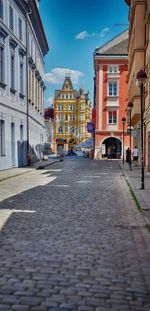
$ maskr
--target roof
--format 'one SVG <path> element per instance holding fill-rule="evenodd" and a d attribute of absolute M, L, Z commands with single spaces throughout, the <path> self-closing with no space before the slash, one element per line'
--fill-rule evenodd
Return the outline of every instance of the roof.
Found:
<path fill-rule="evenodd" d="M 101 47 L 100 48 L 96 48 L 95 53 L 95 55 L 128 55 L 128 30 L 127 30 L 122 33 L 114 38 L 110 41 Z"/>
<path fill-rule="evenodd" d="M 69 89 L 72 90 L 73 90 L 73 87 L 71 79 L 69 76 L 66 76 L 65 79 L 65 81 L 64 81 L 62 89 L 64 90 L 66 85 L 69 85 Z"/>
<path fill-rule="evenodd" d="M 66 90 L 66 88 L 64 87 L 69 86 L 67 89 L 67 91 L 71 91 L 69 90 L 73 91 L 73 93 L 75 98 L 80 98 L 78 97 L 83 96 L 86 98 L 84 99 L 89 99 L 89 92 L 85 93 L 83 92 L 85 91 L 81 88 L 80 87 L 79 91 L 73 89 L 73 85 L 70 77 L 68 76 L 66 76 L 61 90 L 55 90 L 55 93 L 54 98 L 57 99 L 55 98 L 60 98 L 60 95 L 62 91 Z"/>
<path fill-rule="evenodd" d="M 126 0 L 124 1 L 128 4 L 126 5 L 129 5 L 131 4 L 131 0 Z"/>

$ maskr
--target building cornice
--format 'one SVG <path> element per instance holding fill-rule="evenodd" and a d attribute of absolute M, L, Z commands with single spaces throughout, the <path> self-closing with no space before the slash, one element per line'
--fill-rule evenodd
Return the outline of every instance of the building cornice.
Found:
<path fill-rule="evenodd" d="M 28 4 L 31 10 L 31 14 L 29 16 L 31 22 L 35 32 L 41 48 L 43 55 L 45 55 L 49 50 L 48 44 L 45 33 L 41 19 L 37 6 L 35 0 L 28 0 Z M 36 28 L 35 26 L 36 24 Z"/>
<path fill-rule="evenodd" d="M 106 55 L 107 54 L 103 55 L 102 54 L 100 55 L 94 55 L 94 58 L 95 60 L 100 59 L 106 60 L 109 59 L 119 59 L 117 60 L 122 59 L 128 59 L 128 54 L 118 55 L 110 55 L 112 54 L 108 55 L 110 54 Z"/>
<path fill-rule="evenodd" d="M 0 102 L 0 105 L 9 109 L 20 113 L 24 115 L 27 115 L 27 113 L 18 109 L 17 109 L 13 107 L 11 107 L 5 104 Z M 29 114 L 29 118 L 30 118 L 38 124 L 44 128 L 46 127 L 40 122 Z M 44 118 L 43 119 L 44 121 Z"/>

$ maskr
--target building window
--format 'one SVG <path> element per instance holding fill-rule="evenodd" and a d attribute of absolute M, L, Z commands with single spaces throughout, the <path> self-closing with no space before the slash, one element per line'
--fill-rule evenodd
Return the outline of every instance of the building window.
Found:
<path fill-rule="evenodd" d="M 70 115 L 70 121 L 74 121 L 75 119 L 75 115 Z"/>
<path fill-rule="evenodd" d="M 5 121 L 1 120 L 0 121 L 0 155 L 3 156 L 5 155 Z"/>
<path fill-rule="evenodd" d="M 23 64 L 21 61 L 20 66 L 20 94 L 22 94 L 22 96 L 24 92 L 23 87 L 24 83 L 23 74 Z"/>
<path fill-rule="evenodd" d="M 57 106 L 59 111 L 64 110 L 64 106 L 63 105 L 59 105 Z"/>
<path fill-rule="evenodd" d="M 3 18 L 3 0 L 0 0 L 0 17 Z"/>
<path fill-rule="evenodd" d="M 75 127 L 74 126 L 70 126 L 70 133 L 75 133 Z"/>
<path fill-rule="evenodd" d="M 109 66 L 108 68 L 108 72 L 111 73 L 117 73 L 118 71 L 118 67 L 116 66 Z"/>
<path fill-rule="evenodd" d="M 10 62 L 11 60 L 10 67 L 10 88 L 14 90 L 15 88 L 15 57 L 12 53 L 11 55 L 11 59 Z"/>
<path fill-rule="evenodd" d="M 108 92 L 109 96 L 117 96 L 118 93 L 117 82 L 109 82 L 108 85 Z"/>
<path fill-rule="evenodd" d="M 4 49 L 1 45 L 0 47 L 0 82 L 3 83 L 4 83 Z"/>
<path fill-rule="evenodd" d="M 22 21 L 19 17 L 19 26 L 18 24 L 19 28 L 19 38 L 22 42 Z"/>
<path fill-rule="evenodd" d="M 113 110 L 115 111 L 108 111 L 108 124 L 117 124 L 117 111 Z"/>
<path fill-rule="evenodd" d="M 14 30 L 14 21 L 13 10 L 11 6 L 9 6 L 9 26 L 11 30 Z"/>
<path fill-rule="evenodd" d="M 63 133 L 63 127 L 62 126 L 58 128 L 58 133 Z"/>
<path fill-rule="evenodd" d="M 80 121 L 84 121 L 85 119 L 85 115 L 80 115 L 79 118 Z"/>
<path fill-rule="evenodd" d="M 63 115 L 58 115 L 57 118 L 58 121 L 62 121 L 65 120 L 65 116 Z"/>
<path fill-rule="evenodd" d="M 83 104 L 80 105 L 80 110 L 85 110 L 85 105 Z"/>
<path fill-rule="evenodd" d="M 85 130 L 85 127 L 84 126 L 80 126 L 79 129 L 79 133 L 83 134 Z"/>

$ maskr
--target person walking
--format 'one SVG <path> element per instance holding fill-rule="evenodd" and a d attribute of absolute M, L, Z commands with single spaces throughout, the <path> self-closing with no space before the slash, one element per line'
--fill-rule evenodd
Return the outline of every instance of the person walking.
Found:
<path fill-rule="evenodd" d="M 136 167 L 138 165 L 138 161 L 139 153 L 137 146 L 135 146 L 133 150 L 132 157 L 133 155 L 133 160 L 135 164 Z"/>
<path fill-rule="evenodd" d="M 126 162 L 130 164 L 131 151 L 129 147 L 128 147 L 126 151 Z"/>

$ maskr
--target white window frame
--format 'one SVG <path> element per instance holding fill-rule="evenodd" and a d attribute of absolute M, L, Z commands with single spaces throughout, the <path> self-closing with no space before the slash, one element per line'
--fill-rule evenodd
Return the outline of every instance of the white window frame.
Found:
<path fill-rule="evenodd" d="M 65 120 L 65 116 L 63 115 L 58 115 L 57 118 L 58 121 L 64 121 Z"/>
<path fill-rule="evenodd" d="M 80 115 L 79 118 L 80 121 L 85 121 L 85 115 Z"/>
<path fill-rule="evenodd" d="M 107 124 L 110 125 L 117 125 L 118 123 L 118 113 L 116 109 L 109 109 L 107 115 Z M 109 114 L 112 113 L 112 122 L 109 122 Z M 113 112 L 116 112 L 116 122 L 114 122 Z"/>
<path fill-rule="evenodd" d="M 64 105 L 60 104 L 58 104 L 57 109 L 58 107 L 58 111 L 63 111 L 64 109 Z"/>
<path fill-rule="evenodd" d="M 108 65 L 108 73 L 118 73 L 119 71 L 119 66 L 114 64 L 115 65 Z"/>
<path fill-rule="evenodd" d="M 75 121 L 76 120 L 76 116 L 74 115 L 70 115 L 70 121 Z"/>
<path fill-rule="evenodd" d="M 108 96 L 114 97 L 118 96 L 118 81 L 108 81 Z M 110 92 L 110 85 L 112 85 L 112 92 Z M 116 84 L 116 94 L 114 91 L 114 87 Z M 111 93 L 113 94 L 110 94 Z"/>

